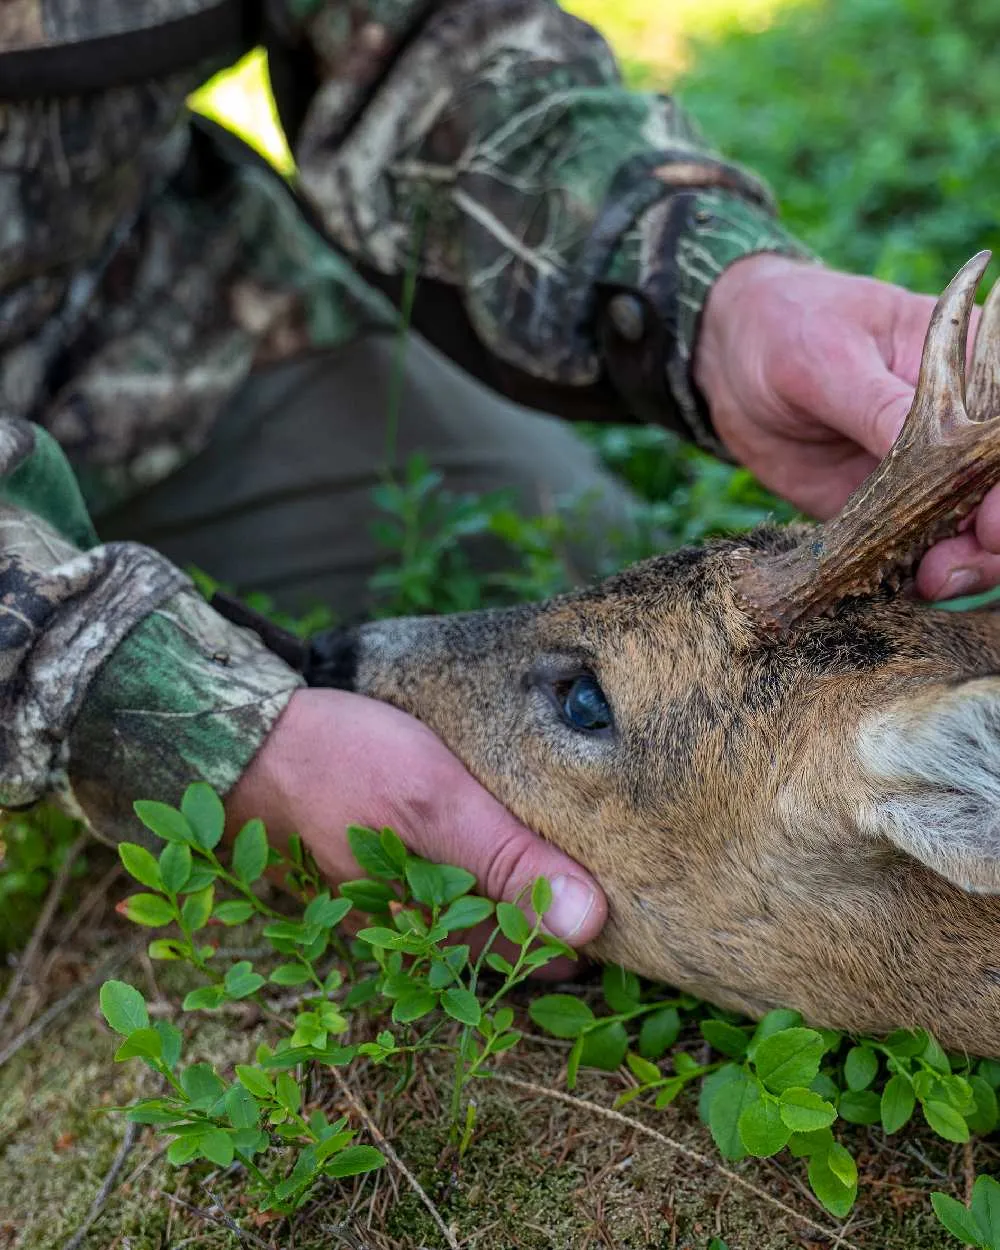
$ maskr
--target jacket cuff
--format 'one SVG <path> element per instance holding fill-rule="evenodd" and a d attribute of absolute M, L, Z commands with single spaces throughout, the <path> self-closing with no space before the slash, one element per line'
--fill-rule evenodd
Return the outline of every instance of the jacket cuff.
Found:
<path fill-rule="evenodd" d="M 767 206 L 726 190 L 676 191 L 649 207 L 624 245 L 633 249 L 629 269 L 639 269 L 636 285 L 606 285 L 598 314 L 598 337 L 609 376 L 631 411 L 641 420 L 666 425 L 722 460 L 732 460 L 712 425 L 707 403 L 693 380 L 692 367 L 702 314 L 712 285 L 730 264 L 752 254 L 775 253 L 813 262 L 817 257 L 780 225 Z"/>
<path fill-rule="evenodd" d="M 70 738 L 68 772 L 71 803 L 103 841 L 142 840 L 148 837 L 131 809 L 135 799 L 152 798 L 177 804 L 190 781 L 205 780 L 224 796 L 235 784 L 275 724 L 295 690 L 304 684 L 302 678 L 267 648 L 252 631 L 235 627 L 216 613 L 195 591 L 186 588 L 149 614 L 118 647 L 93 681 Z"/>

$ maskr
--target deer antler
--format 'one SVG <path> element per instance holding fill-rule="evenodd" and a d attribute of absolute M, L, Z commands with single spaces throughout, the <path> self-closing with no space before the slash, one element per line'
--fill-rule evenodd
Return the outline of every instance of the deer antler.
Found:
<path fill-rule="evenodd" d="M 850 498 L 837 516 L 819 525 L 793 550 L 754 562 L 739 579 L 739 592 L 765 618 L 786 629 L 831 609 L 843 598 L 870 593 L 886 582 L 898 584 L 933 543 L 951 533 L 1000 478 L 1000 283 L 995 285 L 983 310 L 967 389 L 965 364 L 968 330 L 976 290 L 992 256 L 985 250 L 970 260 L 953 279 L 937 303 L 927 333 L 914 400 L 901 431 L 888 456 Z"/>

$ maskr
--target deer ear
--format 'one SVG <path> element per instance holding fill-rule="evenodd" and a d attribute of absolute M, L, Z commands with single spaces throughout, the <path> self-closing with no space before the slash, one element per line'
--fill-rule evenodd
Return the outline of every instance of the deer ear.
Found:
<path fill-rule="evenodd" d="M 929 691 L 911 699 L 900 701 L 863 723 L 859 742 L 867 800 L 862 825 L 863 831 L 882 836 L 931 869 L 967 891 L 1000 893 L 1000 679 L 983 678 Z"/>

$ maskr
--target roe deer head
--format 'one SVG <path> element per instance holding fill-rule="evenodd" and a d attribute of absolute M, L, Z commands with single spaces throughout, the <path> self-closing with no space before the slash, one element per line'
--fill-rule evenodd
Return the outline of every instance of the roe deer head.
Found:
<path fill-rule="evenodd" d="M 796 1008 L 813 1024 L 879 1034 L 901 1025 L 927 1027 L 946 1047 L 1000 1055 L 1000 613 L 937 611 L 898 592 L 900 583 L 930 543 L 955 527 L 1000 476 L 1000 283 L 985 308 L 966 388 L 966 337 L 976 288 L 990 258 L 987 252 L 967 264 L 942 296 L 931 322 L 913 408 L 890 455 L 833 520 L 815 527 L 768 528 L 646 561 L 592 588 L 535 605 L 449 617 L 390 620 L 332 634 L 315 644 L 320 684 L 338 684 L 392 703 L 424 720 L 511 812 L 590 869 L 608 893 L 610 921 L 590 953 L 756 1016 L 777 1005 Z"/>

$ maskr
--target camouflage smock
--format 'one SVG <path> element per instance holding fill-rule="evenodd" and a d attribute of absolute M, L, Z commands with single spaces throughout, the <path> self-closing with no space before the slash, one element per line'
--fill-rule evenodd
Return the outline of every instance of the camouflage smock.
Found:
<path fill-rule="evenodd" d="M 184 575 L 151 549 L 128 543 L 99 544 L 91 518 L 169 474 L 204 446 L 219 412 L 255 365 L 345 343 L 365 324 L 393 324 L 403 276 L 417 265 L 416 326 L 454 359 L 515 399 L 564 415 L 661 421 L 720 451 L 689 372 L 698 319 L 711 283 L 736 258 L 759 250 L 805 254 L 775 221 L 770 197 L 755 177 L 713 155 L 672 98 L 626 90 L 607 45 L 592 29 L 545 0 L 245 0 L 225 48 L 138 80 L 127 57 L 114 85 L 32 93 L 32 53 L 76 47 L 78 66 L 113 65 L 92 51 L 104 37 L 157 28 L 222 11 L 220 0 L 5 0 L 0 7 L 0 806 L 22 806 L 59 793 L 108 838 L 131 834 L 134 797 L 173 799 L 196 776 L 231 789 L 300 681 L 255 639 L 209 609 Z M 277 102 L 298 166 L 295 186 L 193 124 L 184 102 L 192 89 L 258 41 L 268 46 Z"/>

